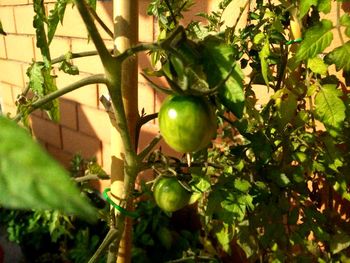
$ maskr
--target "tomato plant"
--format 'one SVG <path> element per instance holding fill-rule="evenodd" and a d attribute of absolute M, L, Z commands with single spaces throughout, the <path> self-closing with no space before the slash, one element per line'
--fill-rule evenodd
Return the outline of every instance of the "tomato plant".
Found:
<path fill-rule="evenodd" d="M 153 192 L 155 201 L 160 208 L 167 212 L 173 212 L 178 210 L 182 208 L 187 205 L 189 201 L 191 196 L 190 192 L 181 185 L 177 178 L 173 177 L 163 177 L 158 179 L 155 183 Z"/>
<path fill-rule="evenodd" d="M 222 0 L 214 12 L 198 14 L 207 22 L 193 21 L 185 26 L 180 25 L 183 12 L 190 8 L 192 1 L 173 1 L 151 0 L 148 12 L 158 18 L 160 33 L 157 42 L 137 45 L 117 55 L 112 54 L 105 46 L 94 22 L 94 1 L 74 0 L 104 65 L 105 74 L 91 76 L 58 90 L 52 72 L 54 64 L 61 63 L 59 68 L 68 74 L 79 73 L 70 61 L 84 54 L 71 54 L 55 59 L 50 58 L 50 43 L 58 23 L 62 20 L 68 0 L 58 0 L 48 18 L 42 1 L 33 1 L 38 46 L 44 59 L 32 63 L 27 72 L 30 84 L 18 101 L 18 115 L 13 119 L 26 121 L 29 114 L 37 109 L 44 109 L 54 121 L 58 119 L 58 97 L 86 85 L 97 83 L 107 86 L 112 101 L 106 106 L 122 139 L 124 149 L 125 199 L 121 203 L 121 213 L 108 215 L 108 222 L 112 222 L 109 234 L 91 259 L 93 263 L 108 246 L 118 246 L 124 228 L 126 203 L 146 194 L 147 191 L 135 191 L 135 183 L 139 172 L 150 169 L 157 174 L 178 174 L 171 178 L 160 178 L 155 187 L 154 198 L 158 205 L 166 211 L 174 211 L 188 204 L 190 195 L 175 178 L 180 174 L 186 174 L 188 184 L 198 198 L 193 207 L 199 222 L 199 233 L 194 246 L 184 245 L 174 256 L 174 261 L 198 260 L 231 262 L 236 259 L 253 262 L 340 262 L 348 260 L 350 247 L 349 213 L 341 209 L 350 205 L 350 193 L 348 187 L 350 180 L 350 93 L 348 88 L 350 64 L 345 58 L 349 57 L 350 15 L 343 10 L 344 2 L 327 0 L 255 1 L 254 5 L 247 1 L 234 19 L 234 25 L 226 26 L 223 20 L 225 11 L 234 1 Z M 8 120 L 1 116 L 0 145 L 1 164 L 0 169 L 0 201 L 10 207 L 33 208 L 53 208 L 76 213 L 88 218 L 97 211 L 88 208 L 74 189 L 56 182 L 64 182 L 64 172 L 48 160 L 33 143 Z M 121 72 L 124 61 L 142 51 L 149 52 L 154 66 L 144 71 L 144 77 L 157 92 L 172 94 L 164 103 L 159 114 L 160 130 L 166 142 L 178 152 L 191 152 L 190 161 L 168 155 L 160 150 L 152 151 L 159 140 L 158 136 L 146 147 L 138 152 L 132 143 L 122 97 Z M 182 238 L 180 242 L 169 241 L 170 237 L 189 236 L 187 232 L 178 234 L 169 223 L 160 230 L 154 222 L 167 215 L 153 206 L 154 218 L 145 218 L 138 210 L 134 228 L 141 249 L 138 258 L 142 257 L 150 247 L 168 249 L 170 243 L 178 245 L 191 238 Z M 8 198 L 17 193 L 16 185 L 36 181 L 22 188 L 28 190 L 29 194 Z M 139 132 L 141 126 L 153 117 L 141 115 L 135 128 Z M 169 87 L 156 85 L 152 77 L 164 77 Z M 267 102 L 261 102 L 258 95 L 263 89 L 269 92 Z M 151 236 L 157 231 L 166 232 L 168 238 Z M 212 147 L 207 147 L 217 130 L 218 138 Z M 238 29 L 238 22 L 244 18 L 245 26 Z M 31 169 L 32 160 L 37 160 L 35 169 Z M 141 207 L 147 202 L 140 201 L 136 207 Z M 154 240 L 164 242 L 159 247 Z M 36 96 L 27 96 L 30 90 Z M 68 196 L 62 189 L 74 194 Z"/>
<path fill-rule="evenodd" d="M 197 151 L 209 145 L 210 142 L 214 137 L 216 133 L 216 119 L 213 110 L 207 101 L 203 98 L 197 96 L 185 95 L 170 95 L 163 103 L 159 112 L 159 126 L 160 132 L 167 144 L 177 151 L 184 153 Z"/>

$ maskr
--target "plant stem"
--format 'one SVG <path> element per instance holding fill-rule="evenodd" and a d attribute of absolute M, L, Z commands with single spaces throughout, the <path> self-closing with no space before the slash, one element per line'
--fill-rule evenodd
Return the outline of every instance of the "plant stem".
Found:
<path fill-rule="evenodd" d="M 154 137 L 152 141 L 139 153 L 138 157 L 141 162 L 151 151 L 158 143 L 161 139 L 162 138 L 161 135 L 156 135 L 158 136 Z"/>
<path fill-rule="evenodd" d="M 93 263 L 97 262 L 98 259 L 101 255 L 113 241 L 114 241 L 117 234 L 117 230 L 114 228 L 110 228 L 110 229 L 100 246 L 98 248 L 88 262 L 89 263 Z"/>
<path fill-rule="evenodd" d="M 46 104 L 51 101 L 60 97 L 65 94 L 70 92 L 87 85 L 99 83 L 107 83 L 107 81 L 104 75 L 103 74 L 99 74 L 97 75 L 93 75 L 73 83 L 65 87 L 66 88 L 59 89 L 54 92 L 50 93 L 34 102 L 29 106 L 29 109 L 27 109 L 27 113 L 29 114 L 37 109 L 38 109 Z M 14 120 L 18 122 L 21 119 L 22 115 L 21 113 L 18 113 Z"/>
<path fill-rule="evenodd" d="M 105 45 L 103 40 L 97 29 L 92 17 L 89 11 L 88 6 L 85 1 L 86 0 L 76 0 L 74 1 L 77 7 L 87 29 L 96 48 L 101 59 L 102 63 L 104 66 L 108 66 L 112 60 L 112 56 Z"/>
<path fill-rule="evenodd" d="M 336 11 L 337 17 L 337 21 L 336 26 L 340 40 L 342 45 L 344 45 L 345 42 L 341 31 L 340 19 L 340 15 L 341 3 L 340 1 L 337 1 L 337 7 Z"/>
<path fill-rule="evenodd" d="M 100 25 L 111 38 L 113 39 L 114 37 L 113 33 L 102 20 L 98 15 L 94 9 L 90 6 L 88 4 L 88 8 L 90 12 L 90 13 L 93 17 Z"/>
<path fill-rule="evenodd" d="M 86 57 L 98 55 L 98 52 L 95 50 L 91 51 L 88 51 L 75 53 L 71 53 L 70 58 L 72 59 Z M 60 63 L 61 62 L 65 60 L 66 60 L 66 55 L 62 55 L 56 58 L 52 59 L 51 63 L 54 64 Z M 109 52 L 112 52 L 112 50 L 109 50 Z"/>
<path fill-rule="evenodd" d="M 99 175 L 95 174 L 89 174 L 82 176 L 74 178 L 75 182 L 80 183 L 87 181 L 94 180 L 108 180 L 109 178 L 105 177 L 107 178 L 101 178 Z"/>
<path fill-rule="evenodd" d="M 156 43 L 143 43 L 139 44 L 129 48 L 117 56 L 116 57 L 117 60 L 122 61 L 134 55 L 139 52 L 146 51 L 153 51 L 161 49 L 160 45 Z"/>

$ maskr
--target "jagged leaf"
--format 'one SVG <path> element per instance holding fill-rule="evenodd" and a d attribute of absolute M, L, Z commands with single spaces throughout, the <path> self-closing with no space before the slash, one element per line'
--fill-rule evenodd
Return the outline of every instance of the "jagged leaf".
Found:
<path fill-rule="evenodd" d="M 324 49 L 330 45 L 333 39 L 333 33 L 331 32 L 332 26 L 332 22 L 328 20 L 323 20 L 315 26 L 308 28 L 305 34 L 305 37 L 296 53 L 295 57 L 297 62 L 301 61 L 301 60 L 315 57 L 317 54 L 321 53 Z"/>
<path fill-rule="evenodd" d="M 232 70 L 231 76 L 226 80 L 225 84 L 220 87 L 218 96 L 222 103 L 239 118 L 242 116 L 244 106 L 243 79 L 243 74 L 238 64 L 234 61 L 233 56 L 235 52 L 234 48 L 223 41 L 215 37 L 207 37 L 202 43 L 202 59 L 201 63 L 204 71 L 207 76 L 207 80 L 210 86 L 214 87 L 227 77 Z"/>
<path fill-rule="evenodd" d="M 33 20 L 33 27 L 35 28 L 36 32 L 36 45 L 40 50 L 43 57 L 43 60 L 46 61 L 50 59 L 50 53 L 46 35 L 45 28 L 45 23 L 47 22 L 47 18 L 45 12 L 45 7 L 42 1 L 40 0 L 34 0 L 33 3 L 34 10 L 35 14 Z"/>
<path fill-rule="evenodd" d="M 61 70 L 66 73 L 72 75 L 77 75 L 79 74 L 79 70 L 77 66 L 71 64 L 70 61 L 65 60 L 61 62 L 59 66 L 59 70 Z"/>
<path fill-rule="evenodd" d="M 321 58 L 317 57 L 312 58 L 308 59 L 307 67 L 313 72 L 317 74 L 324 75 L 326 75 L 328 70 L 328 67 Z"/>
<path fill-rule="evenodd" d="M 336 85 L 330 84 L 326 84 L 321 87 L 315 98 L 315 104 L 316 118 L 323 122 L 330 135 L 335 136 L 339 135 L 341 131 L 343 122 L 346 116 L 345 113 L 346 108 L 344 102 L 340 98 L 342 92 L 336 88 Z"/>
<path fill-rule="evenodd" d="M 54 77 L 51 74 L 49 69 L 46 64 L 42 62 L 35 62 L 27 69 L 27 74 L 29 78 L 29 87 L 39 98 L 57 90 L 57 88 Z M 43 107 L 47 112 L 52 120 L 58 122 L 59 118 L 59 103 L 57 99 L 49 102 Z"/>
<path fill-rule="evenodd" d="M 0 34 L 5 35 L 6 35 L 8 34 L 4 31 L 1 21 L 0 22 Z"/>
<path fill-rule="evenodd" d="M 342 69 L 345 71 L 350 71 L 350 58 L 349 60 L 350 54 L 350 40 L 343 45 L 339 47 L 336 48 L 328 54 L 325 58 L 326 63 L 331 64 L 335 64 L 336 66 L 336 70 L 338 71 Z"/>
<path fill-rule="evenodd" d="M 267 37 L 265 40 L 265 41 L 264 45 L 262 49 L 259 53 L 259 59 L 260 57 L 262 75 L 265 82 L 268 87 L 269 87 L 269 76 L 271 75 L 268 62 L 267 60 L 270 55 L 269 42 Z"/>
<path fill-rule="evenodd" d="M 38 144 L 34 142 L 26 131 L 10 120 L 0 116 L 0 205 L 5 207 L 15 209 L 55 209 L 70 214 L 75 214 L 93 222 L 96 218 L 96 211 L 80 193 L 71 180 L 66 171 L 42 150 Z"/>
<path fill-rule="evenodd" d="M 50 11 L 50 14 L 48 18 L 48 34 L 47 39 L 48 37 L 48 43 L 50 44 L 53 38 L 57 28 L 59 22 L 62 23 L 63 23 L 64 14 L 65 12 L 66 6 L 69 1 L 70 0 L 58 0 L 55 4 L 54 8 Z"/>

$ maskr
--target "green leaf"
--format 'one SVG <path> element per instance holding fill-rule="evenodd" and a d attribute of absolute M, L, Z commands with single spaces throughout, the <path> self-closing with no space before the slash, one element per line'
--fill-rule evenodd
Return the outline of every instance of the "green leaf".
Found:
<path fill-rule="evenodd" d="M 0 33 L 1 35 L 5 35 L 6 37 L 7 34 L 4 30 L 2 24 L 0 20 Z"/>
<path fill-rule="evenodd" d="M 44 95 L 44 78 L 42 74 L 42 70 L 43 70 L 45 66 L 44 63 L 40 62 L 35 62 L 28 68 L 26 73 L 29 78 L 29 86 L 33 92 L 39 95 Z"/>
<path fill-rule="evenodd" d="M 308 12 L 312 5 L 313 6 L 317 6 L 318 2 L 318 0 L 300 0 L 299 14 L 299 18 L 303 18 Z"/>
<path fill-rule="evenodd" d="M 230 253 L 231 250 L 230 243 L 233 237 L 233 233 L 230 226 L 226 224 L 223 224 L 220 228 L 215 234 L 217 239 L 225 252 Z"/>
<path fill-rule="evenodd" d="M 70 214 L 74 214 L 93 222 L 96 218 L 97 212 L 81 194 L 75 186 L 65 170 L 60 166 L 43 151 L 38 144 L 33 141 L 26 131 L 8 119 L 0 116 L 0 202 L 2 206 L 13 209 L 52 209 L 61 211 Z"/>
<path fill-rule="evenodd" d="M 268 61 L 267 60 L 270 55 L 269 42 L 267 38 L 266 37 L 264 45 L 262 49 L 259 53 L 259 57 L 261 62 L 261 69 L 263 78 L 267 86 L 269 87 L 269 77 L 271 74 L 269 67 Z"/>
<path fill-rule="evenodd" d="M 328 20 L 323 20 L 315 26 L 308 29 L 305 33 L 305 37 L 296 53 L 295 58 L 296 56 L 296 63 L 304 59 L 312 58 L 323 51 L 327 47 L 330 45 L 333 39 L 333 33 L 331 32 L 332 26 L 332 22 Z"/>
<path fill-rule="evenodd" d="M 340 231 L 337 232 L 339 233 L 337 233 L 331 237 L 330 244 L 330 251 L 333 253 L 331 254 L 336 254 L 349 247 L 350 245 L 350 236 L 344 232 Z"/>
<path fill-rule="evenodd" d="M 50 12 L 50 14 L 48 18 L 48 44 L 50 44 L 53 38 L 57 28 L 59 22 L 62 23 L 63 23 L 63 19 L 66 7 L 67 4 L 69 0 L 60 0 L 56 2 L 54 7 Z"/>
<path fill-rule="evenodd" d="M 329 0 L 318 0 L 318 2 L 317 7 L 318 11 L 325 13 L 323 14 L 328 14 L 331 10 L 331 1 Z"/>
<path fill-rule="evenodd" d="M 218 96 L 223 105 L 226 107 L 239 118 L 243 116 L 244 103 L 243 80 L 244 76 L 238 64 L 235 62 L 233 57 L 235 53 L 234 48 L 216 37 L 210 37 L 206 38 L 202 43 L 202 59 L 201 63 L 204 71 L 207 76 L 207 80 L 210 86 L 214 87 L 227 77 L 231 70 L 232 70 L 231 76 L 227 80 L 224 85 L 220 87 Z"/>
<path fill-rule="evenodd" d="M 339 98 L 342 94 L 342 92 L 336 88 L 336 85 L 330 84 L 326 84 L 321 87 L 315 98 L 315 110 L 317 119 L 323 122 L 328 132 L 334 137 L 338 136 L 342 129 L 342 125 L 345 118 L 345 112 L 346 108 L 344 102 Z"/>
<path fill-rule="evenodd" d="M 47 23 L 47 18 L 45 12 L 45 7 L 42 0 L 34 0 L 33 5 L 35 14 L 33 20 L 33 27 L 35 28 L 36 32 L 36 45 L 40 50 L 44 61 L 49 61 L 50 59 L 50 52 L 46 36 L 45 27 L 45 23 Z"/>
<path fill-rule="evenodd" d="M 71 64 L 70 61 L 65 60 L 61 62 L 59 66 L 59 70 L 61 70 L 66 73 L 72 75 L 77 75 L 79 74 L 79 70 L 77 66 Z"/>
<path fill-rule="evenodd" d="M 344 71 L 350 71 L 350 58 L 349 60 L 350 52 L 350 41 L 347 42 L 341 46 L 336 48 L 328 54 L 327 54 L 325 58 L 325 62 L 328 64 L 335 64 L 336 66 L 336 70 L 338 71 L 342 69 L 344 69 Z"/>
<path fill-rule="evenodd" d="M 321 58 L 317 57 L 312 58 L 308 59 L 307 67 L 313 72 L 317 74 L 324 75 L 326 75 L 328 71 L 328 67 Z"/>

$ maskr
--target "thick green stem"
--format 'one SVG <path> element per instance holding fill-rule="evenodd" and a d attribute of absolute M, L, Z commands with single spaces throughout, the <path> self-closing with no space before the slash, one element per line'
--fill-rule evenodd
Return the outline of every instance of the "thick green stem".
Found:
<path fill-rule="evenodd" d="M 99 74 L 97 75 L 93 75 L 73 83 L 69 85 L 64 88 L 60 89 L 45 96 L 32 103 L 27 111 L 28 114 L 40 108 L 49 102 L 50 102 L 68 93 L 84 86 L 86 86 L 92 84 L 102 83 L 106 84 L 108 82 L 103 74 Z M 22 115 L 20 112 L 14 119 L 15 121 L 19 121 L 21 119 Z"/>

